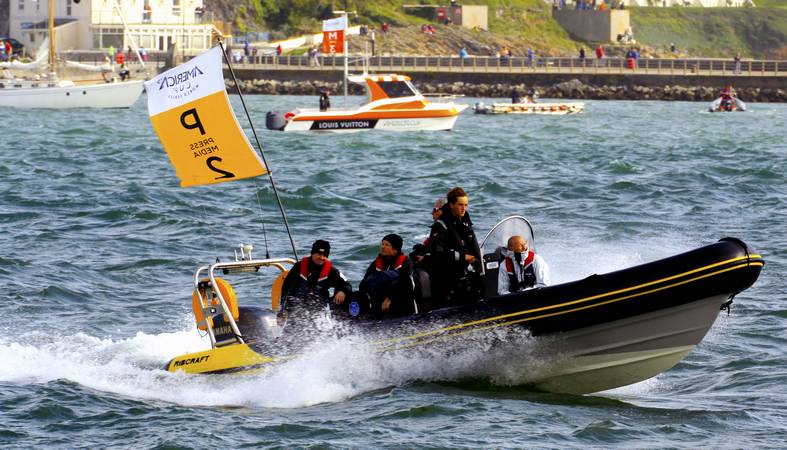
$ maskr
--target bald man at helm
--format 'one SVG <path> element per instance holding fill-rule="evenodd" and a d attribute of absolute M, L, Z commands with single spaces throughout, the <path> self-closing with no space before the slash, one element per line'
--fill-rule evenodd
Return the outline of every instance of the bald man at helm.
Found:
<path fill-rule="evenodd" d="M 521 236 L 516 235 L 509 238 L 507 249 L 502 250 L 504 258 L 501 263 L 498 275 L 498 294 L 503 295 L 516 292 L 535 287 L 542 287 L 550 284 L 549 268 L 541 256 L 530 250 L 526 240 Z"/>

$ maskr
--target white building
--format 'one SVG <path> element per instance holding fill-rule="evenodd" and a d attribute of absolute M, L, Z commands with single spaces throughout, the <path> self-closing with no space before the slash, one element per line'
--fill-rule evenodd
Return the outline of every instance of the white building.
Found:
<path fill-rule="evenodd" d="M 155 50 L 167 50 L 176 43 L 179 50 L 197 52 L 210 48 L 212 34 L 216 28 L 207 14 L 202 12 L 203 0 L 56 0 L 54 7 L 56 47 L 58 51 L 116 48 L 122 49 L 132 45 Z M 9 35 L 19 40 L 30 50 L 37 48 L 48 35 L 48 0 L 10 0 Z"/>

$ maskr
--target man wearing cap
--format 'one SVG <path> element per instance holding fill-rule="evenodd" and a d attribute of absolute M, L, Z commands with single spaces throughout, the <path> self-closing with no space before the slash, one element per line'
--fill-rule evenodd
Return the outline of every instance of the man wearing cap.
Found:
<path fill-rule="evenodd" d="M 473 224 L 467 211 L 469 204 L 468 196 L 462 188 L 456 186 L 447 193 L 447 202 L 442 208 L 441 216 L 433 223 L 429 240 L 429 249 L 431 254 L 430 273 L 432 281 L 432 296 L 436 305 L 447 304 L 459 304 L 477 300 L 480 296 L 482 282 L 480 277 L 481 263 L 480 249 L 473 228 Z"/>
<path fill-rule="evenodd" d="M 414 313 L 413 295 L 412 264 L 410 260 L 402 251 L 403 240 L 398 234 L 388 234 L 381 240 L 380 252 L 374 261 L 369 266 L 359 287 L 359 301 L 370 305 L 371 311 L 377 315 L 401 315 Z M 355 315 L 353 308 L 351 303 L 350 308 L 351 315 Z"/>
<path fill-rule="evenodd" d="M 312 247 L 310 256 L 304 258 L 290 270 L 284 281 L 282 289 L 284 295 L 283 303 L 289 297 L 295 297 L 303 299 L 316 296 L 323 302 L 328 302 L 330 298 L 330 289 L 334 288 L 333 303 L 340 306 L 352 292 L 352 287 L 341 272 L 332 265 L 328 258 L 330 251 L 330 243 L 323 240 L 316 240 Z M 281 307 L 284 312 L 286 305 L 282 303 Z"/>

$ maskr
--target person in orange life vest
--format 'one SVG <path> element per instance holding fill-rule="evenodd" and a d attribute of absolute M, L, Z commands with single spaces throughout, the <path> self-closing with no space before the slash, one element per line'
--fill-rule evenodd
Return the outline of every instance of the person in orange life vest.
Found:
<path fill-rule="evenodd" d="M 415 266 L 428 271 L 429 253 L 429 242 L 431 238 L 431 231 L 430 234 L 422 243 L 413 245 L 413 250 L 409 256 Z M 443 198 L 438 198 L 435 202 L 432 211 L 432 216 L 433 222 L 438 220 L 442 215 L 442 207 L 444 204 Z"/>
<path fill-rule="evenodd" d="M 412 278 L 413 269 L 411 260 L 402 253 L 403 238 L 396 234 L 389 234 L 382 238 L 379 254 L 369 266 L 359 286 L 360 299 L 370 302 L 372 312 L 378 315 L 402 315 L 414 312 L 412 303 L 414 286 Z M 350 304 L 350 314 L 355 316 L 353 308 Z"/>
<path fill-rule="evenodd" d="M 330 289 L 334 288 L 333 303 L 340 306 L 352 292 L 352 287 L 342 273 L 332 265 L 328 258 L 330 251 L 330 243 L 323 240 L 316 240 L 312 247 L 310 256 L 303 258 L 300 262 L 296 263 L 285 278 L 282 288 L 283 296 L 281 310 L 285 311 L 287 297 L 295 297 L 305 299 L 317 297 L 320 302 L 327 303 L 330 299 Z"/>
<path fill-rule="evenodd" d="M 542 257 L 529 250 L 527 242 L 522 236 L 515 235 L 508 239 L 508 248 L 503 251 L 504 259 L 501 263 L 498 275 L 498 294 L 503 295 L 534 287 L 542 287 L 550 284 L 549 269 Z"/>
<path fill-rule="evenodd" d="M 454 187 L 447 195 L 447 202 L 442 208 L 441 217 L 433 223 L 429 240 L 429 250 L 431 255 L 430 274 L 432 281 L 432 297 L 439 303 L 459 304 L 477 300 L 480 296 L 482 290 L 480 249 L 473 228 L 473 224 L 467 211 L 469 204 L 468 196 L 462 188 Z"/>

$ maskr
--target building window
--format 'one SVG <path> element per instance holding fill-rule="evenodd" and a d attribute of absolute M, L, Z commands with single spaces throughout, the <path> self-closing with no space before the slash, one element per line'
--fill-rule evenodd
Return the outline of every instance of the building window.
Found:
<path fill-rule="evenodd" d="M 72 0 L 67 0 L 66 3 L 66 15 L 70 16 L 71 14 L 72 16 Z"/>
<path fill-rule="evenodd" d="M 181 0 L 172 0 L 172 12 L 173 16 L 180 16 L 182 7 L 181 2 Z"/>
<path fill-rule="evenodd" d="M 19 0 L 18 5 L 18 10 L 20 11 L 24 11 L 24 0 Z"/>

